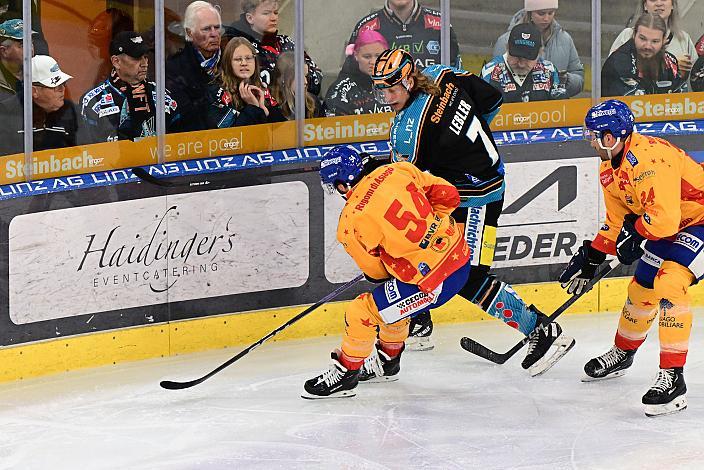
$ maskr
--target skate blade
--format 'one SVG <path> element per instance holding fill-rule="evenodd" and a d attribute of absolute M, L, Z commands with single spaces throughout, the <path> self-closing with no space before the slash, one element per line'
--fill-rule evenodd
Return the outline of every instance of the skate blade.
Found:
<path fill-rule="evenodd" d="M 362 381 L 361 379 L 359 382 L 360 384 L 375 383 L 382 383 L 398 381 L 398 375 L 395 375 L 391 376 L 377 376 L 373 378 L 366 380 Z"/>
<path fill-rule="evenodd" d="M 356 392 L 353 390 L 345 390 L 343 391 L 335 392 L 327 396 L 314 395 L 304 391 L 301 395 L 302 398 L 310 400 L 327 399 L 349 398 L 356 396 Z"/>
<path fill-rule="evenodd" d="M 675 413 L 681 411 L 685 410 L 687 407 L 687 401 L 685 395 L 681 395 L 677 397 L 670 402 L 665 404 L 651 405 L 645 405 L 645 415 L 649 417 L 654 417 L 663 416 Z"/>
<path fill-rule="evenodd" d="M 556 364 L 576 343 L 574 338 L 562 334 L 555 340 L 551 346 L 554 351 L 550 357 L 545 358 L 550 351 L 540 360 L 533 365 L 528 369 L 530 376 L 535 377 L 543 374 L 546 372 Z"/>
<path fill-rule="evenodd" d="M 406 350 L 415 351 L 426 351 L 434 349 L 434 343 L 430 337 L 409 337 L 406 341 Z"/>
<path fill-rule="evenodd" d="M 605 376 L 601 377 L 593 377 L 585 375 L 581 378 L 581 382 L 587 383 L 589 382 L 593 382 L 606 380 L 623 376 L 626 372 L 626 369 L 622 369 L 611 373 Z"/>

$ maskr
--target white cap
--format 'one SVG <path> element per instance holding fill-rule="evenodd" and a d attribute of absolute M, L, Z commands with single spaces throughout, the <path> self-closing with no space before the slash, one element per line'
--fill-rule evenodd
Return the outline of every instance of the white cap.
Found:
<path fill-rule="evenodd" d="M 54 88 L 64 83 L 73 77 L 61 71 L 61 70 L 56 60 L 49 56 L 43 55 L 37 55 L 32 58 L 32 77 L 33 83 L 38 83 L 47 87 Z"/>

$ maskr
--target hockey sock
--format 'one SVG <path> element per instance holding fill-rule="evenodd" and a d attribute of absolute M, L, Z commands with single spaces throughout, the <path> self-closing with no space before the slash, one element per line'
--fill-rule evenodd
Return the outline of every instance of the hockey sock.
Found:
<path fill-rule="evenodd" d="M 508 325 L 520 331 L 526 335 L 532 332 L 536 325 L 537 321 L 537 315 L 534 310 L 529 309 L 525 303 L 509 285 L 490 276 L 482 287 L 472 301 L 477 304 L 490 315 L 501 320 Z"/>
<path fill-rule="evenodd" d="M 351 357 L 344 353 L 345 352 L 340 352 L 338 358 L 340 363 L 348 370 L 358 370 L 362 367 L 364 362 L 364 358 Z"/>
<path fill-rule="evenodd" d="M 688 292 L 688 288 L 694 280 L 694 276 L 688 268 L 672 261 L 664 261 L 653 284 L 661 299 L 658 306 L 659 314 L 660 360 L 660 368 L 665 369 L 684 366 L 688 350 L 688 346 L 692 323 L 692 313 L 690 307 L 690 298 Z"/>
<path fill-rule="evenodd" d="M 615 337 L 615 346 L 623 350 L 629 351 L 638 349 L 647 337 L 647 333 L 657 312 L 657 305 L 659 300 L 654 289 L 649 289 L 640 285 L 634 277 L 628 287 L 628 297 L 624 305 Z"/>
<path fill-rule="evenodd" d="M 404 348 L 404 342 L 398 343 L 388 343 L 380 340 L 380 348 L 389 358 L 393 358 L 397 356 L 402 352 Z"/>

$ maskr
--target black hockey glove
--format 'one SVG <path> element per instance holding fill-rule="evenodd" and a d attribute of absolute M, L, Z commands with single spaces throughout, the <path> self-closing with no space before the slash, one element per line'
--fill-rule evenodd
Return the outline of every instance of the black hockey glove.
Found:
<path fill-rule="evenodd" d="M 622 227 L 616 241 L 616 251 L 618 259 L 622 264 L 629 265 L 641 258 L 644 252 L 640 245 L 645 238 L 637 232 L 635 228 L 635 223 L 638 218 L 637 214 L 626 214 Z"/>
<path fill-rule="evenodd" d="M 566 289 L 569 294 L 581 295 L 585 290 L 587 284 L 594 278 L 597 268 L 605 261 L 606 255 L 602 252 L 591 247 L 591 241 L 585 240 L 577 252 L 572 258 L 559 278 L 562 287 Z"/>

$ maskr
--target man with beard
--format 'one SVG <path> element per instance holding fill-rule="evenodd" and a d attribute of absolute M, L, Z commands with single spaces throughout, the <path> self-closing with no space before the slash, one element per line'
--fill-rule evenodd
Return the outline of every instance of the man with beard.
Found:
<path fill-rule="evenodd" d="M 220 11 L 208 2 L 198 0 L 189 4 L 184 15 L 184 26 L 186 37 L 186 43 L 183 50 L 166 61 L 166 86 L 170 90 L 179 106 L 182 123 L 181 130 L 186 131 L 204 130 L 208 128 L 207 118 L 210 102 L 208 98 L 208 89 L 216 74 L 221 54 L 220 44 L 222 27 Z"/>
<path fill-rule="evenodd" d="M 99 142 L 123 140 L 138 140 L 144 137 L 156 135 L 155 111 L 156 83 L 146 81 L 148 69 L 147 46 L 139 32 L 125 31 L 117 34 L 110 44 L 110 58 L 112 65 L 112 70 L 108 78 L 98 86 L 87 92 L 81 99 L 81 115 L 86 125 L 86 129 L 90 136 L 90 142 Z M 177 104 L 167 93 L 165 99 L 166 126 L 169 130 L 178 121 Z"/>
<path fill-rule="evenodd" d="M 496 56 L 484 66 L 481 72 L 481 78 L 502 92 L 504 102 L 526 102 L 568 98 L 567 92 L 564 85 L 560 84 L 558 73 L 553 64 L 538 57 L 541 50 L 541 34 L 538 28 L 532 23 L 523 23 L 515 26 L 510 32 L 507 52 L 500 56 Z"/>
<path fill-rule="evenodd" d="M 620 96 L 684 92 L 688 91 L 686 78 L 678 66 L 677 58 L 665 50 L 665 39 L 667 35 L 667 26 L 665 22 L 660 16 L 649 13 L 644 13 L 639 17 L 634 26 L 633 38 L 624 44 L 608 57 L 602 69 L 602 96 Z"/>

